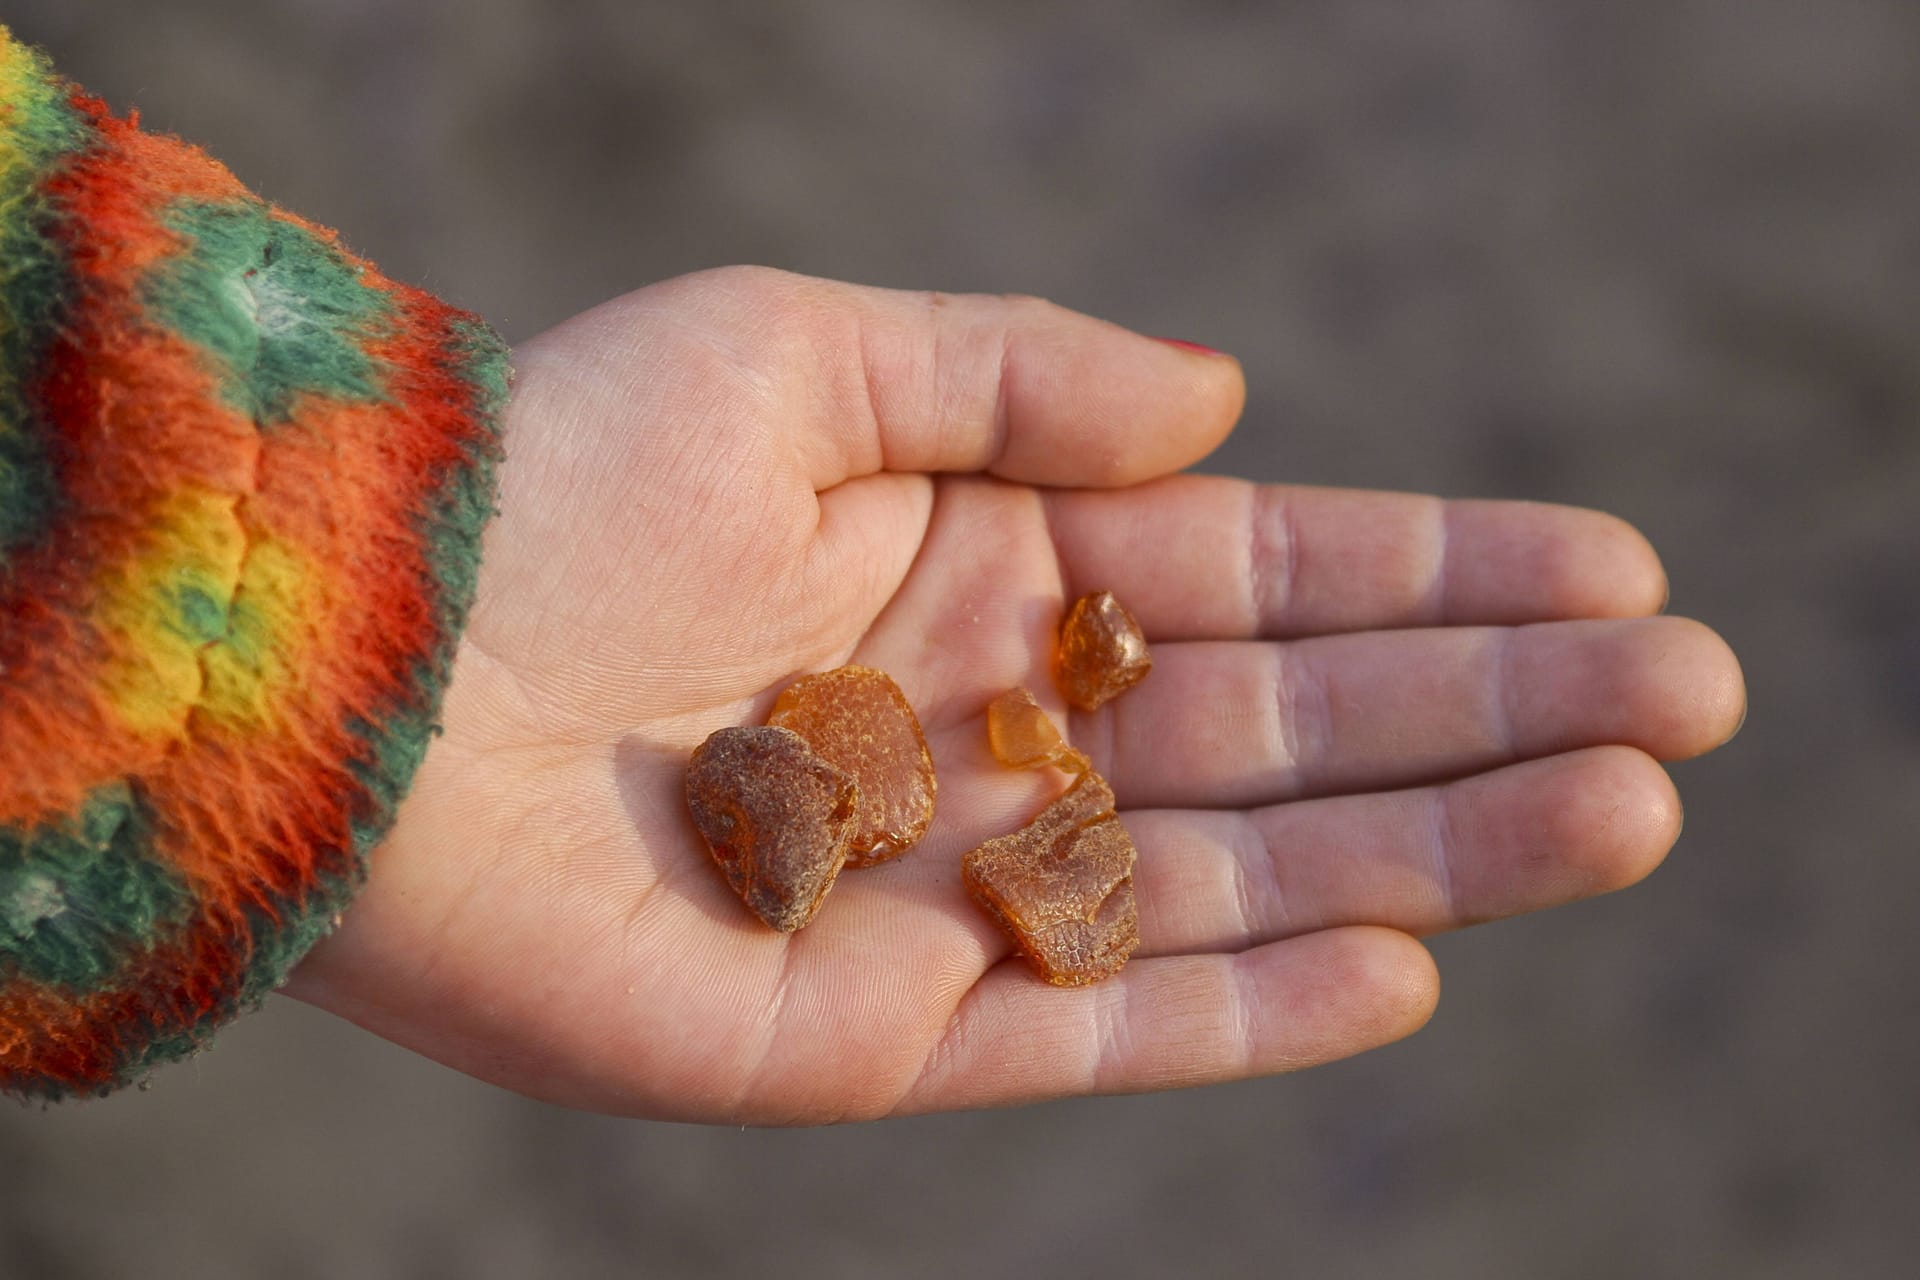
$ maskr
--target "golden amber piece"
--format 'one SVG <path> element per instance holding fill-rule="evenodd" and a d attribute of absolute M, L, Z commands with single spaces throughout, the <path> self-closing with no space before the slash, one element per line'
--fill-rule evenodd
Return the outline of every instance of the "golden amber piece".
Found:
<path fill-rule="evenodd" d="M 1056 664 L 1056 680 L 1068 703 L 1082 711 L 1092 711 L 1140 682 L 1151 671 L 1152 661 L 1143 632 L 1137 621 L 1109 591 L 1085 595 L 1074 602 L 1062 625 Z"/>
<path fill-rule="evenodd" d="M 986 842 L 963 857 L 962 877 L 970 897 L 1008 932 L 1044 980 L 1056 986 L 1077 986 L 1099 981 L 1119 971 L 1138 944 L 1138 920 L 1131 878 L 1136 854 L 1131 839 L 1115 813 L 1112 791 L 1098 774 L 1088 770 L 1024 829 Z"/>
<path fill-rule="evenodd" d="M 800 735 L 777 727 L 721 728 L 694 751 L 685 779 L 686 800 L 695 823 L 730 886 L 756 915 L 773 928 L 790 934 L 808 924 L 842 868 L 856 823 L 858 790 L 851 776 L 820 758 Z"/>
<path fill-rule="evenodd" d="M 1083 773 L 1092 766 L 1085 755 L 1067 744 L 1054 724 L 1028 689 L 1016 688 L 1002 693 L 987 708 L 987 723 L 990 747 L 995 758 L 1000 764 L 1013 768 L 1034 769 L 1049 765 L 1074 773 Z"/>
<path fill-rule="evenodd" d="M 852 776 L 860 794 L 847 862 L 850 867 L 862 867 L 889 860 L 906 851 L 923 836 L 933 816 L 936 790 L 934 767 L 921 727 L 899 686 L 885 673 L 868 667 L 846 666 L 797 680 L 778 697 L 767 723 L 797 732 L 823 760 Z"/>

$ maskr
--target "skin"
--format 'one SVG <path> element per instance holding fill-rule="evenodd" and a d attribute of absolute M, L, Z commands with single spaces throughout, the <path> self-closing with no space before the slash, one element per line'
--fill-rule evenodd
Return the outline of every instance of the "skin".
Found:
<path fill-rule="evenodd" d="M 1651 872 L 1678 837 L 1681 807 L 1660 762 L 1695 756 L 1730 738 L 1745 712 L 1741 671 L 1724 642 L 1700 624 L 1665 616 L 1666 577 L 1647 541 L 1614 517 L 1564 507 L 1289 487 L 1177 474 L 1230 431 L 1245 397 L 1236 361 L 1151 340 L 1034 299 L 891 292 L 736 267 L 659 283 L 573 319 L 519 350 L 501 503 L 437 741 L 356 908 L 297 972 L 289 992 L 458 1069 L 541 1099 L 618 1114 L 731 1123 L 810 1123 L 1202 1084 L 1304 1068 L 1407 1036 L 1433 1013 L 1439 981 L 1420 936 L 1618 890 Z M 924 843 L 895 863 L 843 875 L 813 925 L 792 937 L 766 930 L 732 897 L 692 828 L 680 792 L 687 755 L 714 728 L 759 721 L 791 678 L 849 661 L 888 670 L 920 713 L 939 769 L 939 811 Z M 1062 782 L 996 766 L 985 747 L 984 706 L 1011 685 L 1028 685 L 1112 783 L 1138 847 L 1142 949 L 1117 979 L 1077 991 L 1044 987 L 962 892 L 960 854 L 1025 822 Z M 1140 617 L 1157 661 L 1146 683 L 1096 714 L 1066 716 L 1047 670 L 1063 605 L 1105 587 Z"/>

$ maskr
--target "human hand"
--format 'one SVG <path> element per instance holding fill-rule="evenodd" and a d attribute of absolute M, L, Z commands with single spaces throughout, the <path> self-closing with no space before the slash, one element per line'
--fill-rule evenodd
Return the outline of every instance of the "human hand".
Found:
<path fill-rule="evenodd" d="M 1711 750 L 1737 728 L 1745 697 L 1732 653 L 1704 626 L 1661 616 L 1665 578 L 1647 543 L 1617 519 L 1564 507 L 1268 486 L 1172 473 L 1206 454 L 1230 429 L 1244 398 L 1240 367 L 1027 299 L 882 292 L 747 268 L 659 283 L 574 319 L 520 349 L 500 507 L 436 741 L 346 923 L 297 970 L 288 991 L 465 1072 L 565 1105 L 673 1119 L 795 1124 L 1205 1083 L 1305 1067 L 1389 1042 L 1421 1026 L 1435 1005 L 1438 979 L 1418 936 L 1567 902 L 1631 884 L 1656 866 L 1679 833 L 1680 805 L 1658 763 Z M 794 675 L 852 661 L 887 670 L 919 712 L 939 770 L 939 808 L 926 841 L 893 863 L 843 874 L 813 924 L 793 936 L 768 931 L 733 897 L 689 823 L 680 787 L 688 753 L 716 727 L 758 722 Z M 1022 683 L 1035 691 L 1112 783 L 1137 847 L 1141 950 L 1115 980 L 1067 991 L 1040 984 L 960 887 L 960 854 L 1025 823 L 1061 784 L 994 764 L 981 717 L 991 696 Z M 1047 670 L 1063 603 L 1105 587 L 1136 612 L 1156 648 L 1153 676 L 1099 713 L 1062 718 Z"/>

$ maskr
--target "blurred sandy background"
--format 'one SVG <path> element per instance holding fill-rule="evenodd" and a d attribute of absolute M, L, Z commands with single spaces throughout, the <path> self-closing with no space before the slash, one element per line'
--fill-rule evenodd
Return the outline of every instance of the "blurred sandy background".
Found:
<path fill-rule="evenodd" d="M 1721 628 L 1748 665 L 1753 719 L 1735 746 L 1677 772 L 1690 820 L 1669 866 L 1627 894 L 1437 942 L 1447 988 L 1436 1022 L 1408 1044 L 1304 1075 L 1192 1093 L 796 1133 L 674 1127 L 568 1114 L 484 1087 L 284 1000 L 145 1093 L 51 1112 L 0 1106 L 0 1277 L 1028 1276 L 1853 1277 L 1907 1275 L 1920 1234 L 1920 322 L 1920 8 L 1910 0 L 1216 0 L 1212 3 L 488 0 L 10 0 L 0 16 L 109 101 L 205 144 L 266 194 L 332 225 L 393 273 L 438 289 L 521 337 L 620 290 L 699 266 L 747 260 L 888 285 L 1023 291 L 1239 354 L 1253 384 L 1246 424 L 1210 466 L 1258 478 L 1565 500 L 1618 511 L 1647 530 L 1671 566 L 1675 608 Z"/>

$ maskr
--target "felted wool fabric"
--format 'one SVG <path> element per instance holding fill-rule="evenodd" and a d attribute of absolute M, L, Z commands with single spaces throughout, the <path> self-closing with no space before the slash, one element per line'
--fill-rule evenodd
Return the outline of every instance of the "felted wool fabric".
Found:
<path fill-rule="evenodd" d="M 420 291 L 389 282 L 324 230 L 255 198 L 220 164 L 179 140 L 150 134 L 54 76 L 43 57 L 0 28 L 0 1089 L 30 1098 L 106 1092 L 204 1044 L 215 1027 L 261 1000 L 331 926 L 358 886 L 427 745 L 476 578 L 480 531 L 492 511 L 507 352 L 485 325 Z"/>

